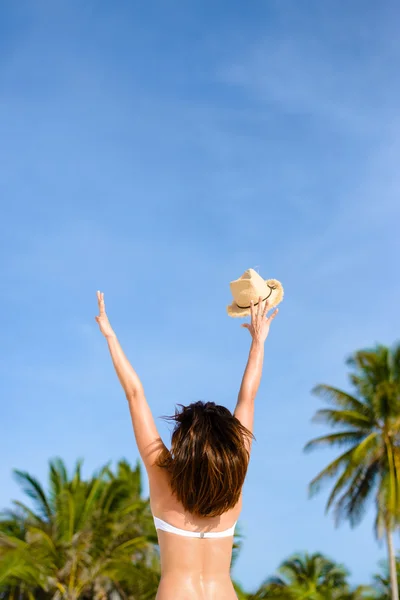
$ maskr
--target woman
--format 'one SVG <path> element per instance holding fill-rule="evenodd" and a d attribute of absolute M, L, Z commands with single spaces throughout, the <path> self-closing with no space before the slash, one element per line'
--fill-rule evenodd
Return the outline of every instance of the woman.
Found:
<path fill-rule="evenodd" d="M 98 292 L 99 315 L 95 318 L 107 341 L 114 367 L 127 398 L 138 449 L 148 474 L 150 491 L 150 503 L 159 540 L 161 563 L 161 578 L 156 600 L 232 600 L 237 598 L 230 577 L 230 567 L 235 526 L 242 508 L 242 488 L 246 473 L 251 449 L 255 397 L 260 383 L 264 353 L 264 345 L 271 323 L 278 311 L 267 317 L 268 305 L 260 296 L 257 306 L 251 304 L 251 323 L 243 325 L 251 334 L 252 342 L 234 414 L 224 407 L 210 403 L 197 402 L 183 408 L 171 418 L 175 423 L 170 451 L 163 443 L 158 432 L 140 380 L 124 354 L 105 312 L 104 294 Z"/>

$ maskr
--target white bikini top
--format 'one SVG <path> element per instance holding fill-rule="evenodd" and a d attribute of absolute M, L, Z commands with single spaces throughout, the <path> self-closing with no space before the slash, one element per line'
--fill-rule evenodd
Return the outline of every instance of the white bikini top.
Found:
<path fill-rule="evenodd" d="M 230 528 L 226 530 L 218 532 L 199 532 L 184 530 L 173 526 L 159 518 L 153 515 L 154 523 L 156 528 L 167 532 L 186 537 L 205 538 L 219 538 L 233 536 L 235 528 L 237 522 Z"/>

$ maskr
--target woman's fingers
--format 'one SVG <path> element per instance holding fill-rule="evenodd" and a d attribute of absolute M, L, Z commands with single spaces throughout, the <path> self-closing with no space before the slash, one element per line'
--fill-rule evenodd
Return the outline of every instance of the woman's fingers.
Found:
<path fill-rule="evenodd" d="M 99 309 L 100 315 L 103 315 L 105 312 L 104 295 L 105 294 L 97 290 L 97 294 Z"/>
<path fill-rule="evenodd" d="M 262 317 L 264 320 L 266 316 L 269 309 L 269 304 L 267 299 L 265 302 L 265 304 L 264 309 L 262 315 Z"/>
<path fill-rule="evenodd" d="M 254 302 L 253 299 L 250 303 L 251 320 L 253 323 L 255 319 L 255 317 Z"/>
<path fill-rule="evenodd" d="M 270 322 L 276 317 L 279 311 L 279 310 L 277 307 L 275 310 L 267 320 Z"/>
<path fill-rule="evenodd" d="M 262 296 L 260 296 L 258 300 L 258 306 L 257 317 L 259 318 L 261 317 L 263 308 L 262 303 Z"/>

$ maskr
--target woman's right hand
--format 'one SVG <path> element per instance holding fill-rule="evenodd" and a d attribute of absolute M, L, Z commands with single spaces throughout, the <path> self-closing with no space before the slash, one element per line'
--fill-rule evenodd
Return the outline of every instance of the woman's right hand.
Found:
<path fill-rule="evenodd" d="M 251 320 L 250 324 L 246 323 L 241 326 L 249 330 L 254 342 L 264 343 L 269 333 L 271 323 L 278 313 L 278 308 L 268 317 L 267 316 L 269 309 L 268 301 L 265 302 L 265 305 L 263 309 L 263 300 L 260 296 L 257 309 L 257 311 L 252 300 L 250 308 L 251 312 Z"/>
<path fill-rule="evenodd" d="M 110 323 L 107 315 L 105 309 L 104 297 L 104 293 L 97 291 L 97 296 L 99 312 L 99 315 L 95 317 L 95 319 L 99 326 L 101 332 L 105 338 L 109 338 L 115 335 Z"/>

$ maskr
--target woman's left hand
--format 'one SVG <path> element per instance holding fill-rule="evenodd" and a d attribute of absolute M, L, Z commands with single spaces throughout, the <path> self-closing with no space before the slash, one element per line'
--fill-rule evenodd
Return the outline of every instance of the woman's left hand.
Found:
<path fill-rule="evenodd" d="M 244 323 L 241 327 L 248 329 L 252 337 L 254 342 L 263 344 L 268 336 L 271 323 L 278 313 L 278 308 L 268 317 L 267 316 L 270 307 L 267 299 L 263 309 L 263 300 L 260 296 L 258 303 L 258 308 L 256 312 L 253 300 L 251 303 L 251 324 Z"/>
<path fill-rule="evenodd" d="M 105 311 L 104 294 L 98 290 L 97 295 L 99 310 L 99 316 L 96 316 L 95 319 L 99 326 L 101 333 L 107 338 L 111 337 L 115 335 L 107 316 Z"/>

